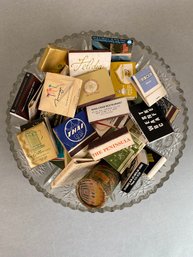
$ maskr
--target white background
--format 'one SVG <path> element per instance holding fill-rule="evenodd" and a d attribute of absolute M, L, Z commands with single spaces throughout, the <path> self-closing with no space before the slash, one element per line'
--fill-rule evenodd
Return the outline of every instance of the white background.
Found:
<path fill-rule="evenodd" d="M 0 0 L 0 109 L 0 117 L 1 121 L 0 140 L 0 257 L 112 257 L 193 257 L 193 163 L 191 126 L 193 126 L 192 114 L 193 84 L 193 0 L 159 0 L 115 0 L 98 1 L 80 0 L 42 0 L 27 1 L 21 0 Z M 185 150 L 179 164 L 170 178 L 156 193 L 140 203 L 129 208 L 111 213 L 84 213 L 60 206 L 47 199 L 33 187 L 29 183 L 22 175 L 18 169 L 10 151 L 6 138 L 5 123 L 7 102 L 12 85 L 21 69 L 32 56 L 48 43 L 69 34 L 91 30 L 89 29 L 125 33 L 149 45 L 160 54 L 171 67 L 181 82 L 181 86 L 185 93 L 190 116 L 188 138 Z"/>

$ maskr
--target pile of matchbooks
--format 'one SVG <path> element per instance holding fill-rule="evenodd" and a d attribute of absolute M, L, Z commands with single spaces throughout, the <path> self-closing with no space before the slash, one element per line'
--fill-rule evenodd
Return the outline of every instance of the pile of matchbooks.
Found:
<path fill-rule="evenodd" d="M 49 185 L 53 190 L 68 184 L 75 184 L 78 199 L 89 208 L 97 208 L 103 205 L 118 184 L 123 192 L 129 193 L 142 174 L 151 179 L 166 161 L 165 157 L 148 146 L 152 142 L 169 135 L 173 132 L 172 124 L 179 112 L 178 108 L 168 100 L 167 91 L 156 73 L 155 68 L 150 65 L 136 71 L 136 63 L 132 61 L 132 53 L 133 39 L 112 38 L 93 36 L 91 40 L 93 49 L 88 51 L 76 49 L 70 50 L 52 45 L 47 45 L 37 67 L 45 79 L 40 79 L 38 75 L 27 71 L 10 110 L 11 114 L 27 122 L 20 127 L 21 131 L 17 134 L 17 138 L 30 167 L 33 168 L 46 162 L 50 161 L 62 169 Z"/>

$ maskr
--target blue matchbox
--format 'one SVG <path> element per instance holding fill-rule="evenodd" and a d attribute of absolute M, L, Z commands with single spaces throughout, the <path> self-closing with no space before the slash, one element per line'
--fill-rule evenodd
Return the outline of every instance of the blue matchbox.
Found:
<path fill-rule="evenodd" d="M 85 111 L 81 111 L 75 115 L 74 118 L 70 118 L 66 119 L 63 123 L 53 128 L 53 130 L 55 134 L 61 143 L 66 149 L 71 157 L 75 156 L 78 157 L 83 157 L 87 155 L 87 151 L 88 143 L 92 141 L 98 137 L 97 133 L 96 132 L 91 125 L 88 120 L 87 115 Z"/>

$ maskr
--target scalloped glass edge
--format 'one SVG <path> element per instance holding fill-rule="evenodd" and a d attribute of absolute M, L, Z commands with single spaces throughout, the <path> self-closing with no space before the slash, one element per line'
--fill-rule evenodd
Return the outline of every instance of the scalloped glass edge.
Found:
<path fill-rule="evenodd" d="M 121 210 L 126 207 L 130 207 L 134 204 L 141 202 L 143 200 L 148 198 L 151 194 L 156 192 L 158 188 L 162 187 L 165 181 L 167 181 L 174 170 L 183 154 L 183 151 L 185 147 L 185 143 L 187 138 L 188 124 L 188 119 L 189 119 L 187 115 L 188 109 L 186 105 L 186 101 L 184 97 L 184 93 L 180 86 L 180 82 L 177 80 L 174 72 L 172 72 L 170 66 L 166 64 L 163 58 L 160 58 L 157 52 L 152 52 L 150 46 L 145 46 L 141 41 L 137 41 L 134 37 L 133 39 L 135 44 L 139 46 L 142 49 L 146 51 L 153 56 L 165 68 L 166 72 L 172 76 L 174 82 L 179 93 L 179 96 L 182 102 L 181 104 L 183 107 L 183 116 L 184 128 L 182 132 L 182 141 L 178 153 L 175 157 L 175 162 L 171 165 L 170 170 L 167 171 L 165 177 L 161 178 L 160 182 L 145 194 L 136 199 L 129 202 L 124 203 L 120 205 L 109 206 L 105 206 L 101 208 L 93 209 L 86 209 L 81 207 L 77 208 L 69 203 L 64 202 L 62 199 L 58 199 L 53 195 L 50 194 L 44 189 L 26 172 L 17 156 L 16 152 L 14 148 L 14 143 L 12 139 L 12 135 L 9 128 L 11 117 L 9 112 L 11 103 L 13 102 L 13 98 L 16 91 L 17 91 L 17 87 L 15 87 L 23 77 L 28 66 L 36 60 L 40 56 L 44 49 L 45 48 L 41 48 L 38 53 L 33 55 L 33 56 L 22 69 L 16 80 L 10 93 L 8 103 L 7 102 L 8 107 L 6 112 L 7 116 L 6 121 L 6 125 L 7 139 L 10 145 L 10 149 L 17 164 L 17 167 L 21 170 L 24 177 L 28 179 L 29 183 L 35 187 L 38 192 L 42 192 L 46 198 L 52 199 L 55 203 L 59 203 L 65 207 L 68 207 L 74 210 L 78 210 L 84 212 L 90 212 L 92 213 L 97 212 L 102 213 L 107 211 L 112 212 L 116 210 Z M 95 34 L 112 35 L 116 37 L 129 37 L 125 34 L 120 34 L 117 32 L 113 33 L 109 31 L 104 31 L 99 30 L 97 31 L 92 31 L 86 32 L 82 31 L 81 33 L 74 33 L 70 35 L 65 35 L 62 39 L 58 39 L 53 42 L 53 44 L 56 44 L 66 40 L 75 38 L 86 35 L 87 36 Z"/>

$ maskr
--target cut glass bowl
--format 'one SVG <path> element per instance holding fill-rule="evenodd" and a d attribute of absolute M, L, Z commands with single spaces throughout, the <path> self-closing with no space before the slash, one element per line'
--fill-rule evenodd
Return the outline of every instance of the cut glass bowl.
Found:
<path fill-rule="evenodd" d="M 168 93 L 168 99 L 181 110 L 173 124 L 174 133 L 164 139 L 159 140 L 150 145 L 167 158 L 167 162 L 154 177 L 153 179 L 149 180 L 145 175 L 140 178 L 130 193 L 127 194 L 121 191 L 119 184 L 103 207 L 96 209 L 88 209 L 80 203 L 76 196 L 75 187 L 70 185 L 56 189 L 51 189 L 49 183 L 55 174 L 59 173 L 60 169 L 53 164 L 49 162 L 32 169 L 30 168 L 16 139 L 16 135 L 19 131 L 19 126 L 25 122 L 9 114 L 10 109 L 23 78 L 26 71 L 32 72 L 42 79 L 43 75 L 37 68 L 37 63 L 44 50 L 42 48 L 37 55 L 36 53 L 33 57 L 22 70 L 13 86 L 8 103 L 6 124 L 7 124 L 8 141 L 10 145 L 10 149 L 17 163 L 18 168 L 21 170 L 23 174 L 36 189 L 44 194 L 46 198 L 51 198 L 54 202 L 59 203 L 63 206 L 82 211 L 97 212 L 120 210 L 126 207 L 130 207 L 134 204 L 149 197 L 149 195 L 157 191 L 169 177 L 176 167 L 183 152 L 187 135 L 188 126 L 187 125 L 188 120 L 186 102 L 183 95 L 183 91 L 180 87 L 180 83 L 176 79 L 175 75 L 164 61 L 156 52 L 152 52 L 150 46 L 146 46 L 141 42 L 134 39 L 134 45 L 132 51 L 132 61 L 136 62 L 137 71 L 151 64 L 158 74 L 161 81 L 164 85 Z M 53 44 L 69 49 L 82 49 L 87 50 L 91 49 L 91 36 L 94 35 L 110 37 L 115 37 L 128 38 L 128 35 L 121 35 L 116 33 L 96 31 L 98 32 L 89 31 L 91 32 L 83 32 L 79 34 L 73 34 L 70 36 L 65 36 L 61 39 L 56 40 Z"/>

